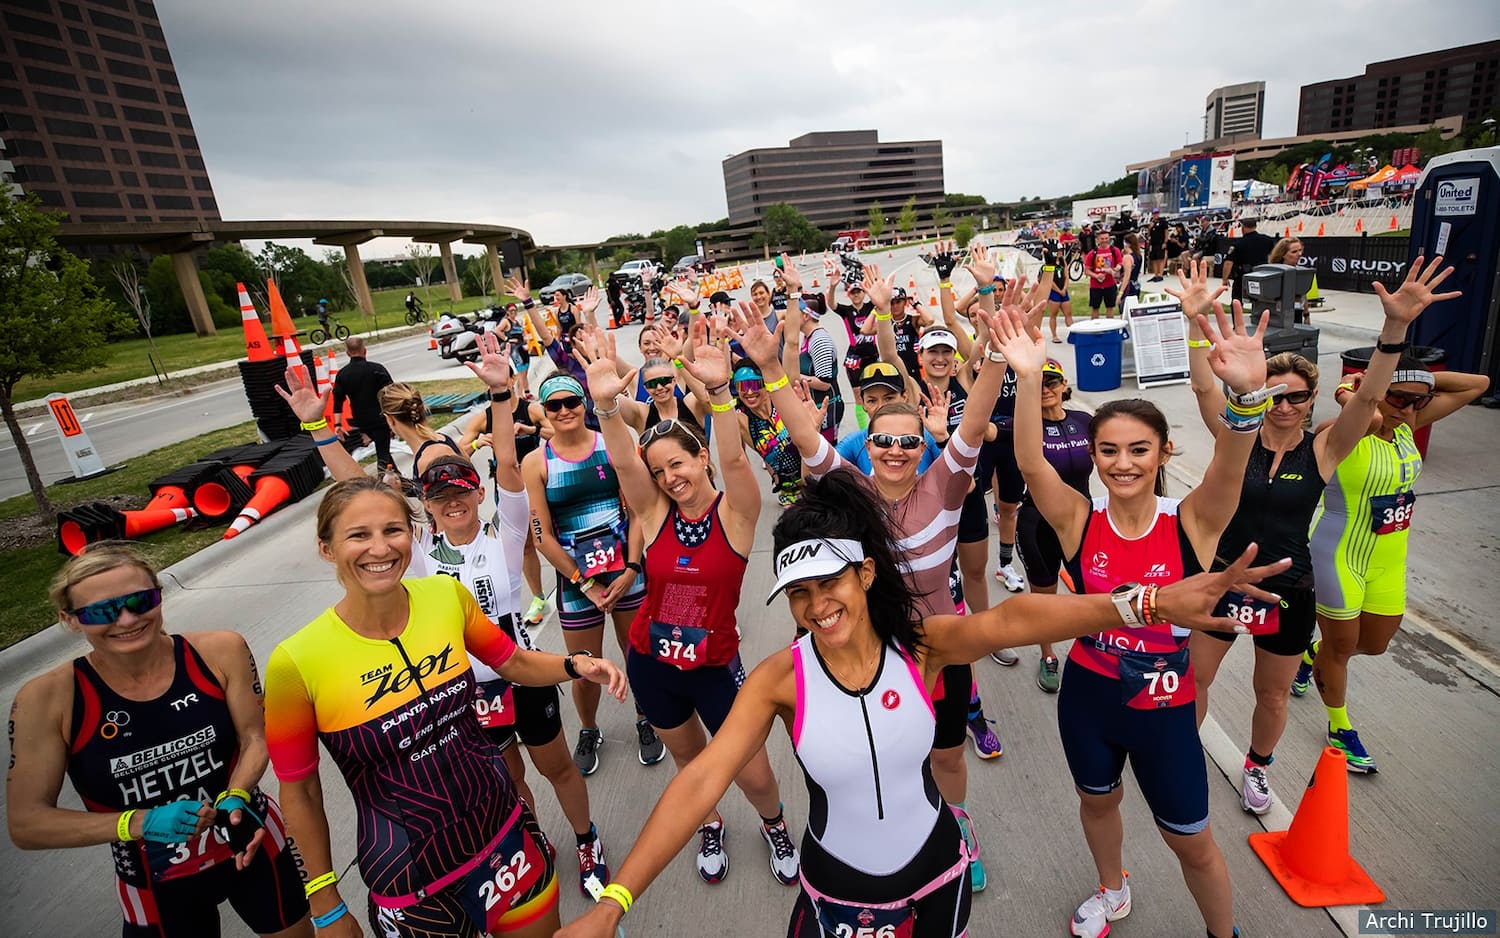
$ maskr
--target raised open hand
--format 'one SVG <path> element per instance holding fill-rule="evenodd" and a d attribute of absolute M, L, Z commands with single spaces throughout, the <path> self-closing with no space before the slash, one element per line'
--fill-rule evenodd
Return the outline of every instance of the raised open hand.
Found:
<path fill-rule="evenodd" d="M 581 314 L 586 316 L 592 314 L 599 306 L 601 299 L 600 292 L 596 286 L 590 286 L 578 303 Z"/>
<path fill-rule="evenodd" d="M 789 293 L 801 293 L 803 283 L 800 272 L 796 269 L 795 261 L 784 252 L 780 257 L 782 264 L 781 270 L 783 275 L 782 279 Z"/>
<path fill-rule="evenodd" d="M 700 317 L 694 317 L 691 327 L 691 339 L 694 351 L 694 359 L 680 359 L 685 370 L 707 388 L 718 388 L 730 382 L 732 371 L 732 363 L 727 345 L 728 339 L 727 328 L 716 322 L 711 326 Z"/>
<path fill-rule="evenodd" d="M 1233 564 L 1221 572 L 1199 574 L 1161 588 L 1156 595 L 1156 606 L 1159 616 L 1166 621 L 1185 628 L 1247 633 L 1249 627 L 1237 620 L 1213 616 L 1213 611 L 1226 592 L 1239 592 L 1267 602 L 1277 602 L 1281 597 L 1253 585 L 1290 567 L 1291 559 L 1284 559 L 1261 566 L 1251 567 L 1258 551 L 1258 546 L 1252 542 Z"/>
<path fill-rule="evenodd" d="M 1040 374 L 1046 359 L 1046 346 L 1039 329 L 1030 327 L 1025 313 L 1017 307 L 1011 307 L 998 311 L 993 317 L 980 312 L 989 330 L 989 345 L 1004 356 L 1006 362 L 1019 378 L 1028 378 Z"/>
<path fill-rule="evenodd" d="M 778 322 L 775 335 L 768 331 L 760 314 L 750 302 L 741 300 L 735 303 L 730 317 L 730 329 L 746 353 L 763 370 L 779 361 L 779 338 L 784 324 Z"/>
<path fill-rule="evenodd" d="M 794 386 L 795 393 L 802 405 L 808 412 L 816 427 L 821 427 L 824 422 L 831 397 L 825 399 L 822 405 L 817 404 L 809 380 L 804 377 L 798 380 Z"/>
<path fill-rule="evenodd" d="M 929 261 L 942 282 L 949 282 L 953 272 L 957 265 L 958 257 L 955 251 L 954 241 L 949 240 L 939 240 L 934 246 L 934 252 Z"/>
<path fill-rule="evenodd" d="M 1415 262 L 1411 264 L 1403 281 L 1395 293 L 1390 293 L 1378 280 L 1373 283 L 1373 289 L 1379 297 L 1387 320 L 1409 325 L 1430 304 L 1460 297 L 1462 291 L 1453 291 L 1437 294 L 1432 292 L 1455 271 L 1453 267 L 1441 268 L 1443 256 L 1436 256 L 1425 268 L 1420 254 Z"/>
<path fill-rule="evenodd" d="M 1267 373 L 1263 341 L 1270 311 L 1263 314 L 1253 335 L 1247 333 L 1241 303 L 1234 301 L 1229 315 L 1214 303 L 1216 326 L 1204 314 L 1197 317 L 1202 333 L 1213 345 L 1209 353 L 1209 363 L 1215 375 L 1237 395 L 1247 394 L 1264 387 Z"/>
<path fill-rule="evenodd" d="M 983 288 L 993 283 L 996 272 L 996 266 L 985 245 L 977 241 L 969 246 L 969 258 L 964 267 L 974 278 L 978 287 Z"/>
<path fill-rule="evenodd" d="M 289 392 L 280 386 L 276 386 L 276 391 L 287 403 L 301 422 L 312 423 L 324 418 L 326 405 L 332 394 L 332 385 L 321 395 L 317 392 L 315 381 L 299 363 L 287 367 L 284 377 Z"/>
<path fill-rule="evenodd" d="M 1219 298 L 1228 288 L 1228 284 L 1222 284 L 1211 293 L 1207 283 L 1209 263 L 1205 258 L 1187 264 L 1188 274 L 1185 278 L 1181 270 L 1177 273 L 1180 291 L 1167 286 L 1164 292 L 1178 299 L 1182 306 L 1184 314 L 1192 321 L 1201 315 L 1206 316 L 1217 307 Z"/>
<path fill-rule="evenodd" d="M 588 363 L 585 370 L 589 395 L 598 405 L 607 408 L 612 401 L 634 385 L 635 377 L 640 369 L 633 369 L 625 376 L 620 376 L 612 354 L 601 354 Z M 613 346 L 613 335 L 609 341 Z"/>
<path fill-rule="evenodd" d="M 530 298 L 529 285 L 524 275 L 513 275 L 506 278 L 505 285 L 508 293 L 514 296 L 519 301 L 524 302 Z"/>
<path fill-rule="evenodd" d="M 878 310 L 889 311 L 893 289 L 892 285 L 881 274 L 879 266 L 875 264 L 866 264 L 863 268 L 863 286 L 866 294 Z"/>
<path fill-rule="evenodd" d="M 951 402 L 951 392 L 944 390 L 933 389 L 928 393 L 922 394 L 922 424 L 929 434 L 936 438 L 948 436 L 948 419 Z"/>
<path fill-rule="evenodd" d="M 478 346 L 480 353 L 479 363 L 465 362 L 466 367 L 492 391 L 498 393 L 506 391 L 510 388 L 512 373 L 510 357 L 496 332 L 488 332 L 479 337 Z"/>

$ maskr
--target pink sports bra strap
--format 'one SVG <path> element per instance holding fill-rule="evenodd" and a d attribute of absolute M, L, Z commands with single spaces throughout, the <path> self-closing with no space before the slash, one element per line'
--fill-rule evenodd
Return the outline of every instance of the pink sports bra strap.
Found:
<path fill-rule="evenodd" d="M 521 802 L 518 798 L 510 816 L 489 844 L 464 863 L 427 886 L 412 893 L 399 896 L 382 896 L 372 892 L 368 893 L 373 903 L 381 908 L 402 909 L 418 904 L 430 896 L 438 893 L 465 877 L 482 862 L 492 855 L 506 835 L 518 821 L 521 813 Z"/>

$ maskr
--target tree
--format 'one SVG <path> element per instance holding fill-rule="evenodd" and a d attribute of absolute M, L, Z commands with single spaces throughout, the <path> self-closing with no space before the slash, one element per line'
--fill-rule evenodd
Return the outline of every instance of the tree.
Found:
<path fill-rule="evenodd" d="M 148 341 L 154 366 L 159 371 L 163 379 L 167 377 L 165 365 L 157 349 L 152 332 L 152 312 L 147 292 L 141 284 L 140 277 L 133 258 L 125 257 L 120 259 L 111 269 L 123 296 L 135 315 Z"/>
<path fill-rule="evenodd" d="M 685 225 L 679 225 L 660 234 L 660 242 L 663 259 L 669 263 L 673 263 L 679 258 L 696 253 L 697 231 Z"/>
<path fill-rule="evenodd" d="M 55 522 L 55 512 L 15 412 L 13 393 L 21 379 L 90 370 L 105 364 L 108 337 L 125 319 L 118 308 L 102 298 L 85 262 L 56 245 L 59 216 L 43 211 L 36 195 L 30 194 L 21 199 L 0 198 L 0 332 L 6 339 L 0 346 L 0 411 L 20 457 L 32 494 L 47 525 Z"/>
<path fill-rule="evenodd" d="M 944 206 L 952 208 L 989 205 L 988 201 L 984 196 L 959 193 L 946 193 L 944 199 Z"/>
<path fill-rule="evenodd" d="M 952 216 L 951 210 L 945 205 L 939 205 L 933 208 L 932 219 L 933 225 L 939 235 L 941 235 L 943 229 L 951 222 Z"/>
<path fill-rule="evenodd" d="M 881 204 L 877 201 L 871 204 L 868 211 L 867 227 L 872 238 L 877 241 L 883 236 L 886 230 L 885 218 Z"/>
<path fill-rule="evenodd" d="M 961 249 L 966 248 L 975 236 L 976 232 L 972 219 L 964 218 L 954 227 L 953 238 L 956 246 Z"/>
<path fill-rule="evenodd" d="M 481 256 L 467 260 L 459 278 L 470 296 L 489 297 L 493 286 L 490 266 L 487 257 Z"/>
<path fill-rule="evenodd" d="M 768 207 L 763 215 L 764 242 L 777 249 L 802 251 L 819 250 L 826 246 L 827 236 L 815 226 L 795 207 L 786 203 L 778 203 Z"/>
<path fill-rule="evenodd" d="M 915 229 L 917 216 L 916 211 L 916 197 L 912 196 L 904 204 L 897 223 L 898 229 L 904 236 L 909 235 Z"/>
<path fill-rule="evenodd" d="M 408 245 L 407 254 L 412 269 L 424 288 L 424 296 L 427 302 L 431 303 L 430 290 L 432 272 L 437 263 L 437 259 L 430 245 L 420 244 L 414 242 Z"/>

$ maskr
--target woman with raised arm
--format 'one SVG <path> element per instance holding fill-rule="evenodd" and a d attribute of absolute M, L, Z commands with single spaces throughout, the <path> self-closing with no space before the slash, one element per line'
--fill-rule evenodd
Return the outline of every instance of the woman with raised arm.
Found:
<path fill-rule="evenodd" d="M 481 609 L 519 648 L 536 648 L 521 610 L 525 595 L 523 571 L 529 504 L 517 461 L 513 417 L 513 376 L 499 336 L 491 334 L 480 338 L 481 362 L 467 365 L 489 390 L 496 508 L 494 521 L 481 520 L 480 508 L 485 496 L 483 481 L 470 461 L 453 455 L 433 459 L 418 478 L 422 503 L 433 523 L 416 527 L 409 579 L 441 574 L 457 578 L 474 595 Z M 577 840 L 580 890 L 589 895 L 591 879 L 600 887 L 610 878 L 599 834 L 593 822 L 587 786 L 571 758 L 563 732 L 558 688 L 513 685 L 476 656 L 469 656 L 476 680 L 474 708 L 486 736 L 501 749 L 509 775 L 524 801 L 536 805 L 516 741 L 522 742 L 536 767 L 550 783 Z M 323 403 L 301 369 L 289 368 L 286 377 L 290 391 L 282 395 L 312 433 L 331 475 L 337 480 L 361 478 L 364 472 L 342 447 L 322 444 L 326 430 L 318 427 Z"/>
<path fill-rule="evenodd" d="M 924 443 L 921 413 L 904 402 L 888 404 L 871 417 L 866 444 L 874 466 L 874 474 L 858 476 L 890 509 L 902 539 L 902 560 L 913 582 L 923 614 L 954 614 L 955 605 L 948 578 L 956 547 L 958 515 L 968 492 L 990 412 L 1000 389 L 1003 368 L 985 368 L 974 384 L 967 409 L 939 459 L 919 474 L 916 468 Z M 766 389 L 785 419 L 789 435 L 803 454 L 807 475 L 815 479 L 847 464 L 827 442 L 791 387 L 777 355 L 777 339 L 743 307 L 734 322 L 742 346 L 764 371 Z M 972 670 L 966 663 L 950 666 L 940 686 L 936 736 L 932 744 L 933 773 L 940 791 L 948 802 L 962 809 L 967 793 L 967 769 L 962 750 L 967 736 Z M 876 275 L 864 283 L 880 317 L 889 315 L 891 286 Z M 985 883 L 984 867 L 976 860 L 970 874 L 977 889 Z M 983 321 L 994 307 L 992 294 L 981 297 L 984 312 L 975 313 Z"/>
<path fill-rule="evenodd" d="M 590 365 L 588 375 L 604 437 L 625 498 L 645 535 L 646 598 L 630 628 L 627 671 L 637 702 L 681 769 L 701 752 L 709 737 L 718 732 L 744 679 L 736 611 L 762 501 L 740 438 L 731 395 L 727 336 L 708 343 L 701 318 L 694 323 L 695 358 L 684 366 L 706 390 L 716 431 L 724 490 L 716 490 L 714 469 L 702 428 L 681 420 L 661 420 L 635 439 L 619 417 L 633 373 L 622 380 L 615 371 L 613 345 Z M 769 846 L 771 872 L 784 886 L 796 883 L 798 856 L 782 816 L 779 789 L 764 749 L 747 763 L 735 780 L 762 819 L 761 834 Z M 699 827 L 700 847 L 696 862 L 699 875 L 710 884 L 722 882 L 729 867 L 722 816 L 711 807 Z"/>
<path fill-rule="evenodd" d="M 1002 352 L 1019 379 L 1015 426 L 1017 458 L 1033 502 L 1057 535 L 1075 590 L 1125 596 L 1145 586 L 1169 584 L 1207 568 L 1237 503 L 1247 460 L 1272 392 L 1265 388 L 1264 316 L 1256 333 L 1248 335 L 1236 304 L 1232 325 L 1219 310 L 1217 331 L 1200 315 L 1200 328 L 1216 342 L 1210 360 L 1214 373 L 1234 391 L 1222 417 L 1232 432 L 1220 434 L 1201 484 L 1181 500 L 1165 497 L 1165 465 L 1172 451 L 1167 420 L 1155 405 L 1142 399 L 1112 400 L 1098 409 L 1088 426 L 1093 462 L 1107 493 L 1091 500 L 1065 481 L 1044 453 L 1040 387 L 1047 356 L 1040 330 L 1013 316 L 998 320 Z M 1073 643 L 1057 703 L 1062 745 L 1079 795 L 1082 826 L 1100 878 L 1100 887 L 1078 907 L 1069 925 L 1072 935 L 1097 938 L 1131 910 L 1131 896 L 1123 867 L 1122 770 L 1127 759 L 1164 840 L 1176 855 L 1211 938 L 1230 938 L 1235 933 L 1229 875 L 1209 825 L 1207 778 L 1195 720 L 1193 675 L 1189 663 L 1186 631 L 1168 615 L 1149 610 L 1142 629 L 1110 629 Z"/>
<path fill-rule="evenodd" d="M 1285 565 L 1251 568 L 1252 550 L 1229 570 L 1158 587 L 1146 585 L 1127 597 L 1022 595 L 975 616 L 924 615 L 895 541 L 903 536 L 889 505 L 869 484 L 847 470 L 835 471 L 809 484 L 805 497 L 782 513 L 773 532 L 775 582 L 767 603 L 784 591 L 799 639 L 762 662 L 745 681 L 719 734 L 671 781 L 611 885 L 592 910 L 557 933 L 557 938 L 611 938 L 624 914 L 692 836 L 697 822 L 763 747 L 777 720 L 790 737 L 810 796 L 810 816 L 802 843 L 801 889 L 784 934 L 792 938 L 823 938 L 841 935 L 906 935 L 915 938 L 957 938 L 968 933 L 970 886 L 964 872 L 972 854 L 954 814 L 937 795 L 928 748 L 936 728 L 932 692 L 949 666 L 966 666 L 996 648 L 1053 641 L 1136 623 L 1152 613 L 1193 628 L 1243 627 L 1209 615 L 1218 597 L 1228 588 L 1252 590 L 1250 582 Z M 771 935 L 782 930 L 769 923 L 738 928 L 737 935 Z"/>
<path fill-rule="evenodd" d="M 1246 811 L 1264 815 L 1273 803 L 1267 771 L 1286 724 L 1288 689 L 1316 625 L 1313 563 L 1309 545 L 1309 528 L 1330 478 L 1367 432 L 1398 363 L 1409 325 L 1429 303 L 1458 294 L 1434 295 L 1432 291 L 1452 270 L 1439 272 L 1440 257 L 1424 270 L 1420 261 L 1409 269 L 1407 279 L 1393 295 L 1376 283 L 1386 315 L 1378 346 L 1358 391 L 1336 418 L 1312 433 L 1305 429 L 1313 412 L 1319 376 L 1316 364 L 1293 353 L 1281 353 L 1268 360 L 1268 384 L 1287 386 L 1275 397 L 1254 442 L 1243 481 L 1238 508 L 1221 538 L 1214 562 L 1220 566 L 1253 541 L 1269 552 L 1293 559 L 1291 568 L 1265 585 L 1283 597 L 1278 605 L 1263 606 L 1232 595 L 1224 599 L 1224 613 L 1248 623 L 1255 647 L 1252 683 L 1255 695 L 1250 742 L 1242 771 L 1241 804 Z M 1179 282 L 1182 290 L 1171 290 L 1191 317 L 1189 349 L 1192 384 L 1204 422 L 1214 436 L 1228 432 L 1217 418 L 1226 405 L 1223 392 L 1209 365 L 1210 343 L 1198 334 L 1195 314 L 1211 310 L 1226 287 L 1208 292 L 1206 262 L 1197 262 Z M 1208 708 L 1208 692 L 1220 665 L 1236 637 L 1234 633 L 1197 633 L 1189 640 L 1197 686 L 1197 710 L 1200 726 Z M 1349 752 L 1346 740 L 1330 732 L 1342 750 Z"/>
<path fill-rule="evenodd" d="M 411 475 L 405 486 L 408 494 L 417 495 L 415 483 L 424 469 L 439 456 L 460 456 L 458 446 L 452 438 L 440 433 L 431 426 L 421 391 L 408 383 L 393 383 L 381 389 L 378 398 L 382 412 L 391 431 L 414 454 Z"/>
<path fill-rule="evenodd" d="M 128 544 L 101 542 L 68 559 L 51 584 L 50 597 L 64 627 L 85 639 L 89 651 L 28 681 L 17 694 L 10 713 L 6 808 L 11 839 L 22 850 L 50 850 L 110 844 L 124 938 L 189 938 L 220 934 L 220 907 L 227 899 L 250 931 L 279 938 L 311 938 L 313 930 L 295 848 L 289 842 L 279 806 L 258 787 L 268 763 L 262 689 L 254 658 L 243 636 L 226 630 L 168 634 L 163 621 L 162 588 L 156 570 Z M 65 774 L 82 802 L 82 810 L 58 807 Z"/>
<path fill-rule="evenodd" d="M 1293 695 L 1302 696 L 1311 678 L 1318 688 L 1328 714 L 1328 744 L 1344 751 L 1348 770 L 1367 774 L 1377 770 L 1347 716 L 1347 670 L 1352 656 L 1383 654 L 1402 623 L 1406 607 L 1407 540 L 1417 498 L 1414 487 L 1422 471 L 1422 458 L 1413 434 L 1460 410 L 1490 387 L 1488 376 L 1449 371 L 1434 373 L 1407 353 L 1408 343 L 1385 344 L 1385 331 L 1367 374 L 1350 376 L 1335 392 L 1335 398 L 1343 407 L 1355 406 L 1369 423 L 1350 454 L 1337 465 L 1313 521 L 1310 542 L 1320 640 L 1309 647 L 1293 680 Z M 1424 292 L 1442 281 L 1432 279 L 1439 257 L 1416 282 L 1419 264 L 1413 264 L 1401 289 L 1391 298 L 1382 297 L 1389 323 L 1392 307 L 1457 297 L 1456 292 L 1431 296 Z M 1366 381 L 1381 382 L 1375 360 L 1399 354 L 1388 388 L 1378 395 L 1365 390 Z M 1419 286 L 1403 297 L 1412 282 Z"/>

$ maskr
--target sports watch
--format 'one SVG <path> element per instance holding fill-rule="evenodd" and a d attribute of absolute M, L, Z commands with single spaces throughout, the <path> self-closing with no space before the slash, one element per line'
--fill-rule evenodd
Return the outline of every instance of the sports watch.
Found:
<path fill-rule="evenodd" d="M 1110 598 L 1122 620 L 1127 628 L 1138 628 L 1144 624 L 1142 617 L 1137 611 L 1135 604 L 1143 593 L 1144 587 L 1141 583 L 1132 582 L 1119 585 L 1111 591 Z"/>

